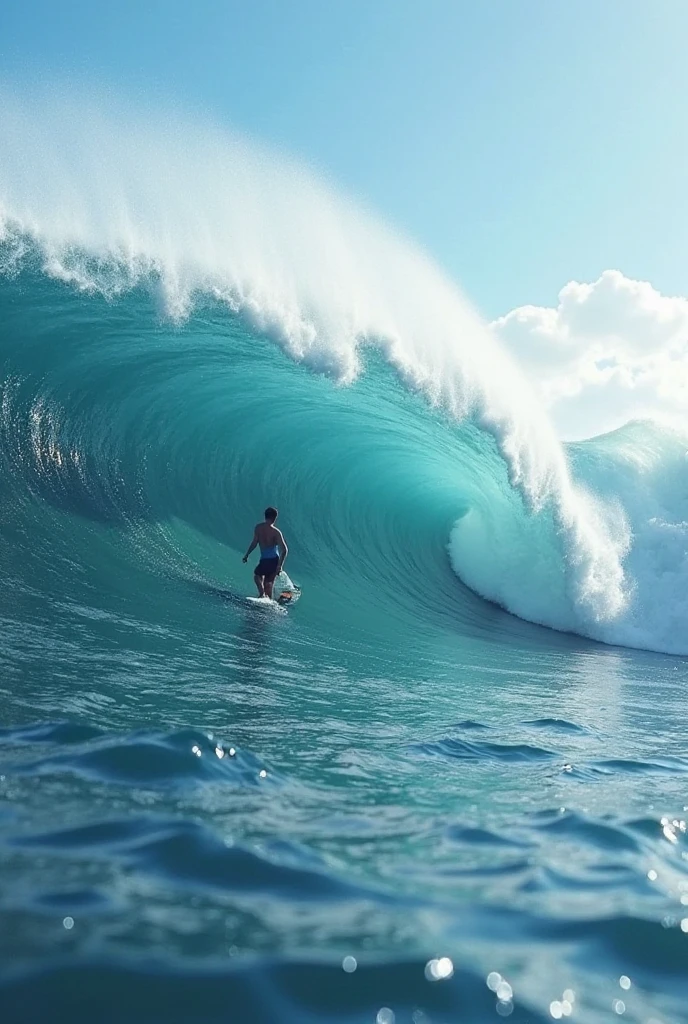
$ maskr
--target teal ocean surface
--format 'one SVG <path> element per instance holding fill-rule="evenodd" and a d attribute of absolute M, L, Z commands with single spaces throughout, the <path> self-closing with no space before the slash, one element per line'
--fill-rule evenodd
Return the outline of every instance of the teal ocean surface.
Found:
<path fill-rule="evenodd" d="M 604 437 L 562 446 L 520 371 L 429 258 L 302 169 L 220 129 L 107 104 L 77 103 L 73 95 L 32 102 L 4 93 L 0 109 L 0 619 L 0 946 L 0 1016 L 3 1022 L 375 1022 L 381 1024 L 548 1020 L 671 1022 L 688 1020 L 688 750 L 685 737 L 688 639 L 686 438 L 651 423 L 635 423 Z M 275 503 L 290 547 L 288 570 L 304 596 L 289 610 L 250 607 L 253 577 L 240 558 L 265 504 Z"/>

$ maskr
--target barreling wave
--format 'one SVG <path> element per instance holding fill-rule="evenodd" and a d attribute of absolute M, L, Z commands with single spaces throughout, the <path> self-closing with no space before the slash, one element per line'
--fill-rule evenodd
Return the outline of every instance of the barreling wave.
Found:
<path fill-rule="evenodd" d="M 677 651 L 688 646 L 666 628 L 663 557 L 683 543 L 684 523 L 675 521 L 671 495 L 654 489 L 666 457 L 680 474 L 681 440 L 664 436 L 639 459 L 635 447 L 605 438 L 564 449 L 518 368 L 450 282 L 425 255 L 294 163 L 219 129 L 168 114 L 142 114 L 70 95 L 20 100 L 4 89 L 0 117 L 0 299 L 6 324 L 2 418 L 5 494 L 20 549 L 28 513 L 37 531 L 36 498 L 62 516 L 123 528 L 132 545 L 107 556 L 139 571 L 206 573 L 228 547 L 240 550 L 247 525 L 268 494 L 288 513 L 298 568 L 307 579 L 345 586 L 357 606 L 374 608 L 381 588 L 395 596 L 389 607 L 442 616 L 465 600 L 448 564 L 471 589 L 524 619 L 611 642 Z M 53 555 L 77 575 L 88 575 L 93 536 L 64 518 L 42 523 Z M 686 577 L 683 563 L 674 575 L 672 598 Z M 674 606 L 672 625 L 685 621 L 685 607 Z"/>

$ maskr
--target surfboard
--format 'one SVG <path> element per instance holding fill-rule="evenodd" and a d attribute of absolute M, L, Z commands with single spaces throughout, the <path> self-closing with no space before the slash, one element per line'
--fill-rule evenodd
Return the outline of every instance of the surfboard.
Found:
<path fill-rule="evenodd" d="M 266 597 L 247 597 L 247 602 L 264 608 L 273 605 L 279 608 L 283 608 L 289 605 L 295 604 L 301 596 L 301 588 L 293 585 L 290 580 L 291 587 L 287 590 L 284 590 L 273 599 Z"/>
<path fill-rule="evenodd" d="M 286 573 L 282 573 L 275 582 L 273 593 L 275 594 L 274 600 L 265 596 L 261 598 L 250 596 L 246 598 L 247 602 L 255 606 L 266 608 L 271 605 L 283 608 L 295 604 L 300 598 L 302 592 L 301 588 L 292 583 Z"/>
<path fill-rule="evenodd" d="M 245 600 L 249 606 L 267 612 L 275 612 L 282 615 L 286 614 L 286 609 L 282 607 L 278 601 L 268 598 L 267 596 L 259 597 L 248 596 Z"/>

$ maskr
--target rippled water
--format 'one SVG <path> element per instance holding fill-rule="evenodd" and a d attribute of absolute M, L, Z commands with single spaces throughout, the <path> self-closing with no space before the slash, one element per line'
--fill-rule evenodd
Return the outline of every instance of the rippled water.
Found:
<path fill-rule="evenodd" d="M 2 801 L 4 1020 L 20 1021 L 46 1014 L 107 1020 L 340 1020 L 417 1021 L 486 1020 L 500 1014 L 531 1021 L 572 1012 L 578 1020 L 608 1020 L 615 1011 L 630 1020 L 682 1020 L 687 989 L 688 845 L 685 822 L 688 764 L 683 737 L 684 663 L 665 657 L 605 649 L 562 638 L 554 645 L 536 628 L 531 636 L 459 645 L 449 639 L 334 650 L 317 643 L 294 609 L 287 618 L 233 610 L 216 597 L 185 594 L 180 585 L 175 596 L 195 618 L 185 628 L 153 629 L 117 616 L 72 609 L 46 631 L 40 613 L 22 629 L 5 613 L 5 679 L 0 749 Z"/>

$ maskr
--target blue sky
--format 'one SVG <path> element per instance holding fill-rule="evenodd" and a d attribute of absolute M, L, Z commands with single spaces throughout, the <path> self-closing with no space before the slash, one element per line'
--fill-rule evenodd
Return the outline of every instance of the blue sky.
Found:
<path fill-rule="evenodd" d="M 426 247 L 462 286 L 486 317 L 495 318 L 522 304 L 555 305 L 557 293 L 571 278 L 592 282 L 607 268 L 618 268 L 628 277 L 650 280 L 662 293 L 686 294 L 685 240 L 688 236 L 686 112 L 688 96 L 688 4 L 683 0 L 435 0 L 138 0 L 103 3 L 78 0 L 5 0 L 0 6 L 0 74 L 14 82 L 71 78 L 169 98 L 184 107 L 206 111 L 306 160 Z"/>

